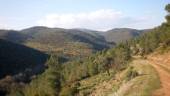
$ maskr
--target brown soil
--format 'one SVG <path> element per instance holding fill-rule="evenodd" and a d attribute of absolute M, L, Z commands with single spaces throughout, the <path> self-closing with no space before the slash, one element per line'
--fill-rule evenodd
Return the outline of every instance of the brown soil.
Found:
<path fill-rule="evenodd" d="M 159 75 L 161 83 L 161 88 L 157 90 L 153 93 L 153 96 L 170 96 L 170 52 L 168 52 L 168 53 L 160 55 L 159 53 L 159 55 L 155 54 L 151 54 L 153 55 L 148 56 L 148 62 L 155 68 Z"/>

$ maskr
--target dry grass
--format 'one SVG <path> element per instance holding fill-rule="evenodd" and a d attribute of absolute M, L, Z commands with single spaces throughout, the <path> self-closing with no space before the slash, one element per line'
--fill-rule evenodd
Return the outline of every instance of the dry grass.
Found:
<path fill-rule="evenodd" d="M 108 96 L 151 96 L 152 92 L 160 87 L 160 83 L 159 78 L 157 74 L 157 73 L 153 67 L 149 65 L 147 61 L 143 60 L 135 60 L 132 65 L 136 71 L 138 71 L 139 74 L 140 75 L 134 78 L 129 81 L 122 83 L 122 84 L 119 89 L 119 90 Z"/>

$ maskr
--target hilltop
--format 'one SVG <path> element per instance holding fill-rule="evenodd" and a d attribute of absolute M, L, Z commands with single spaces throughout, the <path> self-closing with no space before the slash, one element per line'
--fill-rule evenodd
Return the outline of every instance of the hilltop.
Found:
<path fill-rule="evenodd" d="M 108 42 L 112 42 L 119 43 L 130 39 L 136 37 L 140 36 L 140 35 L 145 33 L 146 32 L 150 31 L 150 29 L 142 30 L 133 29 L 129 28 L 114 28 L 116 29 L 109 30 L 103 33 L 102 34 Z"/>

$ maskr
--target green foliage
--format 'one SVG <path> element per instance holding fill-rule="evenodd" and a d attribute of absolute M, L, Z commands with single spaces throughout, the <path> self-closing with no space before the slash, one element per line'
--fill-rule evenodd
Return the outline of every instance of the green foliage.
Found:
<path fill-rule="evenodd" d="M 60 84 L 61 78 L 60 74 L 61 70 L 61 67 L 58 61 L 58 57 L 53 55 L 52 54 L 47 63 L 48 67 L 48 69 L 46 69 L 46 70 L 43 74 L 39 76 L 30 83 L 32 84 L 30 84 L 26 87 L 24 92 L 25 96 L 57 96 L 59 94 L 60 88 Z"/>
<path fill-rule="evenodd" d="M 73 85 L 67 85 L 62 88 L 60 94 L 60 96 L 75 96 L 76 93 L 78 93 L 78 88 L 80 85 L 80 84 L 76 82 L 76 83 L 71 84 Z"/>
<path fill-rule="evenodd" d="M 67 86 L 65 87 L 64 87 L 60 93 L 60 96 L 74 96 L 75 92 L 76 94 L 76 89 L 74 88 L 72 88 L 68 86 Z"/>
<path fill-rule="evenodd" d="M 166 17 L 167 22 L 166 25 L 170 26 L 170 4 L 168 4 L 165 8 L 165 9 L 168 13 L 168 15 Z"/>
<path fill-rule="evenodd" d="M 128 44 L 119 44 L 115 49 L 115 64 L 126 64 L 129 59 L 131 58 L 130 53 L 131 55 L 130 49 Z"/>
<path fill-rule="evenodd" d="M 99 69 L 98 71 L 98 64 L 95 62 L 89 62 L 88 66 L 89 72 L 88 72 L 90 76 L 92 76 L 98 73 Z"/>
<path fill-rule="evenodd" d="M 127 71 L 126 76 L 125 74 L 126 77 L 124 78 L 128 81 L 134 78 L 140 74 L 132 67 L 134 66 L 132 66 L 128 68 Z"/>
<path fill-rule="evenodd" d="M 165 8 L 166 11 L 170 13 L 170 4 L 167 4 Z"/>
<path fill-rule="evenodd" d="M 170 12 L 169 14 L 170 8 L 170 4 L 168 4 L 165 9 L 167 10 L 168 14 L 166 17 L 167 21 L 168 22 L 164 23 L 160 26 L 153 29 L 152 30 L 151 32 L 148 32 L 137 38 L 133 39 L 129 41 L 130 44 L 133 49 L 131 50 L 135 51 L 134 50 L 136 51 L 132 53 L 143 55 L 146 54 L 153 52 L 156 48 L 157 48 L 161 46 L 168 47 L 169 45 L 170 32 L 170 14 L 169 16 Z"/>
<path fill-rule="evenodd" d="M 65 86 L 67 90 L 69 88 L 64 85 L 64 84 L 68 84 L 84 79 L 88 77 L 90 77 L 103 72 L 107 72 L 108 75 L 112 75 L 111 74 L 109 70 L 111 69 L 109 68 L 114 68 L 115 71 L 121 70 L 122 67 L 126 66 L 126 65 L 131 58 L 130 52 L 130 48 L 128 44 L 129 43 L 123 43 L 114 48 L 109 50 L 104 50 L 94 55 L 82 60 L 78 60 L 66 63 L 67 64 L 63 64 L 62 76 L 63 78 L 61 79 L 65 82 L 62 83 L 64 88 Z"/>
<path fill-rule="evenodd" d="M 136 39 L 134 39 L 134 43 L 135 42 L 137 43 L 134 45 L 130 45 L 134 47 L 135 49 L 132 50 L 137 50 L 136 53 L 137 54 L 143 55 L 146 54 L 153 52 L 155 49 L 161 46 L 167 47 L 169 46 L 168 44 L 170 36 L 170 30 L 169 32 L 170 26 L 167 26 L 163 24 L 163 25 L 159 27 L 152 30 L 152 32 L 149 32 L 143 35 Z M 132 41 L 129 42 L 132 43 Z"/>

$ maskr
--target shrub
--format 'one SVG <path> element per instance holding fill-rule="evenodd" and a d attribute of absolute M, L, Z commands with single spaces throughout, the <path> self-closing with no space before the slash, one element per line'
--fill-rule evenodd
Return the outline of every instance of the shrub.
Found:
<path fill-rule="evenodd" d="M 130 67 L 129 68 L 125 76 L 125 80 L 128 81 L 140 75 L 139 74 L 132 66 Z"/>

